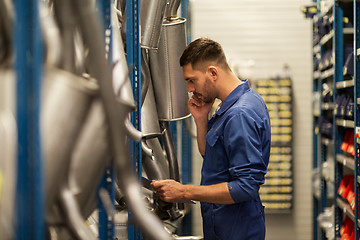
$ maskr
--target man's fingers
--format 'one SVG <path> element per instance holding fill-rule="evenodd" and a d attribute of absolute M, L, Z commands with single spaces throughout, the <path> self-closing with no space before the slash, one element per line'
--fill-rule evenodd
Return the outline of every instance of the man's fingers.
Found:
<path fill-rule="evenodd" d="M 201 103 L 200 101 L 196 101 L 195 99 L 189 99 L 188 104 L 190 104 L 192 106 L 200 107 Z"/>

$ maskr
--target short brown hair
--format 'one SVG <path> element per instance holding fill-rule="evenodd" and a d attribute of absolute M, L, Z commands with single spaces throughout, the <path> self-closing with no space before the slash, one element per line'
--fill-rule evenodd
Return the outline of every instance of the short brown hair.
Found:
<path fill-rule="evenodd" d="M 215 64 L 223 68 L 223 69 L 230 70 L 229 66 L 227 62 L 225 54 L 220 44 L 217 42 L 207 38 L 198 38 L 189 44 L 184 50 L 180 59 L 180 66 L 182 67 L 190 63 L 194 69 L 197 69 L 201 71 L 205 71 L 207 66 L 204 65 L 206 62 Z"/>

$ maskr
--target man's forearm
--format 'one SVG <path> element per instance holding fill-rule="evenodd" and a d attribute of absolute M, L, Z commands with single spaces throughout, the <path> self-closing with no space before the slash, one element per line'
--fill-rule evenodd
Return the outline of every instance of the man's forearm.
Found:
<path fill-rule="evenodd" d="M 204 120 L 197 120 L 195 121 L 197 130 L 197 138 L 198 148 L 201 155 L 204 156 L 205 152 L 206 143 L 205 138 L 205 137 L 207 133 L 207 124 L 208 120 L 206 119 L 202 119 Z"/>
<path fill-rule="evenodd" d="M 235 202 L 232 198 L 228 189 L 227 184 L 226 182 L 218 184 L 205 186 L 206 185 L 184 185 L 185 189 L 184 196 L 185 200 L 192 200 L 212 203 L 219 204 L 232 204 Z"/>

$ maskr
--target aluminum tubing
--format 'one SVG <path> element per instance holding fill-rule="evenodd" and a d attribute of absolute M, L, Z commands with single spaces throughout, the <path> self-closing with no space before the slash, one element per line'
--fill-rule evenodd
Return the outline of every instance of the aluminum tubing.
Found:
<path fill-rule="evenodd" d="M 143 157 L 142 161 L 145 172 L 149 179 L 154 180 L 160 180 L 169 179 L 170 177 L 169 169 L 169 165 L 167 160 L 164 154 L 158 138 L 154 138 L 152 139 L 148 139 L 147 138 L 146 143 L 153 151 L 153 158 L 150 157 L 146 155 L 143 155 Z"/>
<path fill-rule="evenodd" d="M 125 135 L 125 129 L 124 122 L 130 110 L 124 105 L 119 104 L 113 93 L 111 70 L 110 66 L 105 58 L 105 53 L 103 31 L 99 23 L 100 22 L 94 8 L 85 0 L 75 0 L 74 5 L 75 9 L 78 13 L 78 21 L 84 39 L 89 47 L 90 73 L 93 73 L 94 77 L 99 80 L 100 86 L 100 94 L 103 101 L 109 127 L 110 139 L 110 144 L 114 157 L 119 186 L 123 192 L 130 208 L 135 221 L 143 232 L 143 234 L 154 240 L 167 240 L 173 238 L 165 230 L 161 222 L 153 214 L 149 212 L 143 199 L 140 186 L 133 170 L 128 147 Z"/>
<path fill-rule="evenodd" d="M 118 97 L 119 101 L 128 106 L 135 109 L 136 105 L 135 104 L 131 82 L 129 76 L 129 72 L 127 64 L 125 51 L 124 48 L 124 44 L 121 35 L 120 29 L 121 27 L 117 17 L 116 11 L 114 7 L 112 7 L 111 17 L 112 31 L 112 57 L 114 62 L 113 71 L 113 86 L 115 93 Z"/>
<path fill-rule="evenodd" d="M 109 137 L 107 121 L 106 120 L 103 105 L 100 99 L 93 100 L 90 111 L 85 122 L 71 157 L 71 163 L 69 177 L 69 188 L 75 197 L 83 215 L 84 219 L 88 218 L 90 214 L 94 211 L 97 205 L 97 200 L 96 195 L 97 187 L 103 175 L 106 168 L 110 163 L 111 154 L 109 146 Z"/>
<path fill-rule="evenodd" d="M 159 48 L 157 51 L 153 50 L 149 51 L 150 61 L 150 67 L 158 113 L 159 120 L 164 121 L 169 121 L 180 120 L 189 117 L 190 115 L 187 105 L 188 99 L 187 86 L 186 82 L 183 78 L 182 70 L 179 63 L 180 56 L 186 46 L 185 19 L 183 18 L 179 18 L 176 20 L 171 21 L 165 20 L 163 23 L 163 29 L 161 35 Z"/>
<path fill-rule="evenodd" d="M 43 106 L 41 113 L 41 131 L 42 135 L 45 177 L 46 217 L 49 222 L 53 222 L 52 215 L 52 210 L 56 196 L 59 192 L 59 187 L 66 183 L 70 164 L 70 157 L 78 137 L 79 132 L 87 114 L 94 96 L 98 91 L 98 85 L 94 83 L 64 71 L 52 69 L 46 69 L 42 99 Z"/>
<path fill-rule="evenodd" d="M 166 8 L 165 13 L 165 18 L 170 19 L 174 19 L 178 18 L 177 16 L 177 12 L 181 2 L 181 0 L 169 0 L 169 3 Z"/>
<path fill-rule="evenodd" d="M 154 91 L 149 70 L 150 69 L 143 69 L 147 67 L 142 65 L 142 70 L 143 70 L 148 72 L 141 75 L 144 77 L 144 81 L 150 82 L 148 84 L 148 89 L 146 95 L 144 99 L 144 102 L 141 108 L 141 129 L 144 138 L 154 138 L 159 136 L 162 134 L 159 123 L 158 119 L 158 115 L 155 100 Z"/>
<path fill-rule="evenodd" d="M 16 169 L 17 164 L 16 159 L 16 141 L 17 131 L 16 122 L 15 118 L 10 110 L 0 109 L 0 234 L 0 240 L 12 239 L 14 238 L 15 216 L 14 218 L 15 210 L 15 200 L 16 178 Z"/>
<path fill-rule="evenodd" d="M 162 137 L 164 145 L 164 146 L 169 164 L 170 178 L 175 180 L 176 181 L 180 182 L 180 174 L 179 167 L 176 150 L 171 134 L 170 129 L 169 122 L 165 121 L 161 121 L 160 123 L 162 128 L 166 130 Z"/>
<path fill-rule="evenodd" d="M 161 28 L 164 16 L 166 4 L 167 4 L 167 0 L 141 0 L 141 38 L 140 42 L 142 48 L 152 49 L 156 49 L 159 47 L 159 43 L 161 31 Z"/>
<path fill-rule="evenodd" d="M 70 190 L 66 188 L 62 188 L 60 194 L 60 199 L 59 200 L 61 208 L 65 216 L 67 224 L 68 225 L 71 232 L 77 240 L 97 240 L 97 237 L 95 235 L 88 226 L 85 221 L 82 217 L 80 213 L 79 205 Z"/>

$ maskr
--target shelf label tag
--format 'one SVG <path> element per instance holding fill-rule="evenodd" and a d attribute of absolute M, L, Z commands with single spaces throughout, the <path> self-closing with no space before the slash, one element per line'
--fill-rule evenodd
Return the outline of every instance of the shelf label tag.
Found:
<path fill-rule="evenodd" d="M 359 138 L 360 128 L 360 127 L 356 127 L 355 130 L 355 137 L 358 138 Z"/>

